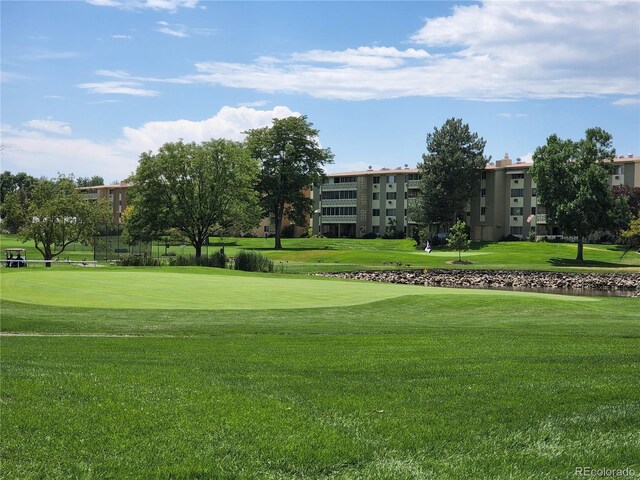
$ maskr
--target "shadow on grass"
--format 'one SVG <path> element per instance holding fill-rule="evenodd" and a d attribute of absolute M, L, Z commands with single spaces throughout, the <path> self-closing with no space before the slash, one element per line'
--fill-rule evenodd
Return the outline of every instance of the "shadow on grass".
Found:
<path fill-rule="evenodd" d="M 607 262 L 592 260 L 587 260 L 581 261 L 573 259 L 561 258 L 550 258 L 549 261 L 550 264 L 555 267 L 579 267 L 583 268 L 585 267 L 608 268 L 637 268 L 637 266 L 621 263 L 617 263 Z"/>
<path fill-rule="evenodd" d="M 280 250 L 276 250 L 273 246 L 271 247 L 247 247 L 246 250 L 261 251 L 331 251 L 338 250 L 334 246 L 316 247 L 318 246 L 302 247 L 284 247 Z"/>

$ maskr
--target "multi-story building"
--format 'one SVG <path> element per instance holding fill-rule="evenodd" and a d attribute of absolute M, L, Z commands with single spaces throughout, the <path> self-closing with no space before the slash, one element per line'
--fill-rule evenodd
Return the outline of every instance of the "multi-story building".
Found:
<path fill-rule="evenodd" d="M 406 168 L 392 170 L 366 171 L 329 174 L 322 185 L 315 188 L 313 195 L 314 205 L 313 232 L 336 237 L 361 237 L 369 233 L 383 235 L 390 222 L 395 225 L 396 230 L 409 234 L 414 224 L 407 214 L 410 203 L 417 196 L 419 189 L 419 170 Z M 475 241 L 496 241 L 511 235 L 522 238 L 533 232 L 538 236 L 558 236 L 563 233 L 555 226 L 548 223 L 544 206 L 538 204 L 536 186 L 528 172 L 533 164 L 511 159 L 506 153 L 504 158 L 488 165 L 482 173 L 479 194 L 471 199 L 467 213 L 467 222 L 471 230 L 471 239 Z M 614 159 L 610 185 L 640 186 L 640 157 L 628 156 Z"/>
<path fill-rule="evenodd" d="M 79 187 L 78 189 L 84 196 L 86 200 L 92 201 L 107 200 L 112 211 L 114 223 L 117 225 L 121 224 L 122 214 L 127 206 L 127 192 L 131 184 L 126 183 L 122 183 L 113 185 L 105 185 L 85 187 Z"/>
<path fill-rule="evenodd" d="M 314 188 L 313 200 L 314 204 L 313 225 L 313 232 L 334 237 L 361 237 L 370 233 L 383 235 L 388 225 L 393 225 L 396 230 L 407 233 L 412 222 L 408 217 L 408 209 L 411 199 L 415 198 L 419 190 L 418 169 L 399 168 L 394 170 L 386 169 L 376 171 L 372 170 L 327 175 L 322 185 Z"/>

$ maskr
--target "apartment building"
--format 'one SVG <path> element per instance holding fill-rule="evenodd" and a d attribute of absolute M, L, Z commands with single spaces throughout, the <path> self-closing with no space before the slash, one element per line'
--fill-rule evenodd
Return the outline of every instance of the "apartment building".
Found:
<path fill-rule="evenodd" d="M 328 175 L 320 186 L 314 187 L 313 194 L 314 212 L 312 222 L 313 232 L 333 237 L 361 237 L 370 233 L 383 235 L 390 222 L 395 224 L 395 229 L 407 233 L 411 225 L 415 225 L 408 216 L 408 208 L 411 201 L 417 196 L 419 189 L 418 169 L 404 168 L 360 171 Z"/>
<path fill-rule="evenodd" d="M 419 173 L 417 169 L 392 169 L 329 174 L 322 185 L 313 189 L 314 212 L 312 221 L 313 232 L 334 237 L 361 237 L 369 233 L 383 235 L 390 220 L 394 222 L 396 229 L 409 234 L 414 223 L 407 215 L 408 207 L 419 192 Z M 467 211 L 467 223 L 470 227 L 472 241 L 496 241 L 511 235 L 522 238 L 533 232 L 538 236 L 558 236 L 563 234 L 559 228 L 548 223 L 544 206 L 538 204 L 536 186 L 528 172 L 532 164 L 512 159 L 506 153 L 504 158 L 488 165 L 482 173 L 479 194 L 470 200 Z M 630 155 L 614 159 L 614 167 L 611 177 L 611 185 L 640 186 L 640 157 Z"/>
<path fill-rule="evenodd" d="M 127 192 L 131 184 L 122 182 L 118 184 L 84 187 L 79 187 L 78 189 L 87 201 L 92 201 L 107 200 L 112 211 L 114 223 L 117 225 L 121 224 L 122 214 L 127 206 Z"/>

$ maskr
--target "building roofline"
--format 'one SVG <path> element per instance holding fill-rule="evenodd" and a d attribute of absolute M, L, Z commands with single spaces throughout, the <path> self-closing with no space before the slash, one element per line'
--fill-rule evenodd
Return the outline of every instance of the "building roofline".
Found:
<path fill-rule="evenodd" d="M 119 184 L 91 186 L 77 187 L 78 190 L 84 190 L 93 189 L 100 190 L 105 189 L 126 188 L 133 186 L 133 184 L 129 183 L 119 183 Z"/>

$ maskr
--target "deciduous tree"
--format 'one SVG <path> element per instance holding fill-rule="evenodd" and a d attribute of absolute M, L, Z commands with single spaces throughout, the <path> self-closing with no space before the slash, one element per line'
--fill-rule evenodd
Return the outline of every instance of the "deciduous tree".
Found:
<path fill-rule="evenodd" d="M 63 252 L 69 244 L 77 242 L 87 243 L 98 233 L 98 229 L 112 222 L 112 214 L 106 202 L 92 202 L 85 200 L 76 189 L 72 178 L 61 177 L 53 180 L 41 180 L 34 185 L 26 213 L 26 222 L 19 232 L 19 237 L 24 241 L 32 240 L 36 249 L 42 254 L 44 260 L 52 260 Z"/>
<path fill-rule="evenodd" d="M 76 184 L 78 187 L 82 187 L 99 186 L 104 185 L 104 177 L 97 175 L 90 177 L 78 177 L 76 180 Z"/>
<path fill-rule="evenodd" d="M 459 255 L 458 261 L 461 262 L 461 252 L 469 249 L 471 242 L 467 233 L 467 227 L 464 221 L 459 220 L 450 228 L 449 233 L 446 240 L 448 247 L 454 250 L 458 251 Z"/>
<path fill-rule="evenodd" d="M 281 249 L 282 223 L 285 216 L 300 226 L 306 225 L 307 217 L 312 213 L 312 200 L 303 194 L 322 178 L 324 173 L 323 166 L 333 162 L 333 155 L 329 148 L 321 148 L 318 138 L 319 131 L 313 128 L 306 116 L 297 117 L 293 116 L 283 119 L 274 119 L 272 126 L 248 131 L 246 141 L 252 156 L 260 162 L 261 168 L 258 187 L 263 216 L 273 218 L 275 223 L 275 249 Z"/>
<path fill-rule="evenodd" d="M 241 143 L 221 139 L 208 141 L 200 144 L 178 142 L 164 144 L 156 154 L 148 152 L 141 155 L 136 172 L 132 178 L 131 197 L 130 202 L 132 207 L 127 213 L 125 225 L 130 239 L 135 240 L 157 239 L 170 229 L 175 228 L 186 236 L 195 249 L 196 258 L 201 258 L 202 247 L 210 236 L 234 224 L 245 230 L 256 225 L 260 218 L 257 194 L 254 189 L 257 180 L 259 169 L 257 161 L 253 159 Z"/>
<path fill-rule="evenodd" d="M 538 202 L 546 208 L 548 221 L 560 227 L 565 235 L 577 236 L 578 248 L 576 260 L 583 261 L 583 245 L 585 237 L 594 232 L 612 228 L 617 208 L 609 182 L 612 161 L 615 156 L 615 151 L 612 147 L 612 136 L 600 128 L 590 128 L 585 133 L 585 138 L 575 142 L 569 139 L 561 139 L 555 134 L 548 137 L 546 145 L 538 147 L 533 156 L 533 165 L 529 171 L 537 187 Z"/>

